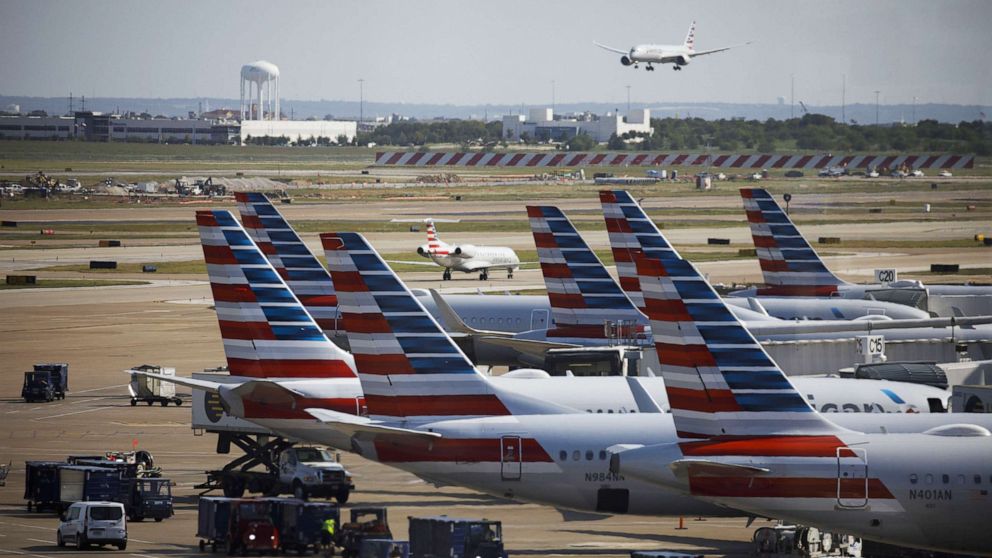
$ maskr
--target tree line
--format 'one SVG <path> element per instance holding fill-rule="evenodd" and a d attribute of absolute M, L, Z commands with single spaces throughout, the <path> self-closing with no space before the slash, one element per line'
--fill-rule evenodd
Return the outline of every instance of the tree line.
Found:
<path fill-rule="evenodd" d="M 933 120 L 922 120 L 915 124 L 896 124 L 879 126 L 841 123 L 828 116 L 817 114 L 807 114 L 799 118 L 784 120 L 706 120 L 699 118 L 676 119 L 668 118 L 651 120 L 652 133 L 629 133 L 618 137 L 614 135 L 605 145 L 598 145 L 588 136 L 581 134 L 559 143 L 559 148 L 576 151 L 604 150 L 688 150 L 709 149 L 723 151 L 747 151 L 767 153 L 786 150 L 854 152 L 874 151 L 881 152 L 909 151 L 974 153 L 980 155 L 992 155 L 992 123 L 982 121 L 943 123 Z M 363 145 L 369 142 L 386 146 L 421 147 L 431 144 L 452 143 L 465 147 L 480 146 L 489 149 L 522 143 L 536 143 L 534 139 L 522 133 L 520 140 L 509 140 L 503 136 L 501 123 L 469 120 L 450 120 L 435 122 L 402 121 L 379 127 L 369 133 L 360 133 L 357 144 Z"/>

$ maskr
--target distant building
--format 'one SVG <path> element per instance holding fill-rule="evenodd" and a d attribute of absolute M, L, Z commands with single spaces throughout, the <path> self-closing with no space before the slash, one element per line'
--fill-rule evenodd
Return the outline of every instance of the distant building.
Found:
<path fill-rule="evenodd" d="M 597 142 L 602 143 L 607 142 L 612 134 L 620 136 L 628 132 L 651 133 L 650 110 L 646 109 L 633 110 L 625 118 L 618 114 L 595 115 L 590 113 L 563 116 L 554 115 L 551 108 L 530 109 L 528 117 L 521 115 L 504 115 L 502 121 L 504 139 L 515 141 L 520 139 L 523 134 L 534 140 L 545 141 L 550 140 L 565 141 L 583 132 Z"/>
<path fill-rule="evenodd" d="M 357 133 L 357 121 L 302 121 L 280 120 L 246 120 L 240 124 L 240 139 L 244 144 L 250 138 L 267 137 L 288 137 L 290 142 L 296 142 L 302 139 L 316 139 L 321 137 L 330 138 L 333 142 L 340 136 L 346 136 L 349 142 L 353 141 Z"/>

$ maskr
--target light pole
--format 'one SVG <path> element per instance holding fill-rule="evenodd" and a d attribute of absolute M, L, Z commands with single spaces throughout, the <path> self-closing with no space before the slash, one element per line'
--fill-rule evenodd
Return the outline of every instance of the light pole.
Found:
<path fill-rule="evenodd" d="M 626 85 L 627 95 L 627 115 L 629 119 L 631 111 L 631 106 L 630 95 L 631 85 L 627 84 L 629 85 Z"/>
<path fill-rule="evenodd" d="M 552 90 L 552 108 L 553 116 L 556 112 L 556 84 L 555 80 L 551 80 Z"/>
<path fill-rule="evenodd" d="M 875 92 L 876 108 L 876 126 L 878 126 L 880 122 L 879 121 L 879 95 L 880 91 L 875 89 L 874 94 Z"/>
<path fill-rule="evenodd" d="M 914 127 L 917 124 L 916 111 L 917 96 L 913 96 L 913 106 L 912 115 Z"/>
<path fill-rule="evenodd" d="M 364 79 L 360 78 L 358 81 L 360 85 L 360 110 L 359 127 L 364 119 Z"/>

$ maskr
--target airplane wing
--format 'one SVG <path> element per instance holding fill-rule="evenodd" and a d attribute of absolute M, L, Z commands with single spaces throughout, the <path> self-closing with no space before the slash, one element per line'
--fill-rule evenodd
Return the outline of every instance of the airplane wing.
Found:
<path fill-rule="evenodd" d="M 507 337 L 498 337 L 484 336 L 479 339 L 480 341 L 511 348 L 523 354 L 541 358 L 543 359 L 545 354 L 548 350 L 560 348 L 580 348 L 580 345 L 523 339 L 518 339 Z"/>
<path fill-rule="evenodd" d="M 749 42 L 744 43 L 715 49 L 694 52 L 689 54 L 690 58 L 721 52 L 734 48 L 751 44 L 753 42 Z"/>
<path fill-rule="evenodd" d="M 430 440 L 441 438 L 440 433 L 415 430 L 389 426 L 368 418 L 319 408 L 305 408 L 306 412 L 322 423 L 331 426 L 337 430 L 351 435 L 360 434 L 374 434 L 409 437 Z"/>
<path fill-rule="evenodd" d="M 433 289 L 428 289 L 441 315 L 444 324 L 449 333 L 457 333 L 466 336 L 510 337 L 513 337 L 512 333 L 506 332 L 475 329 L 467 325 L 443 298 L 437 290 Z"/>
<path fill-rule="evenodd" d="M 176 384 L 212 393 L 218 393 L 221 383 L 169 375 L 163 375 L 154 373 L 138 371 L 132 371 L 128 370 L 127 373 L 137 375 L 154 378 Z"/>
<path fill-rule="evenodd" d="M 748 323 L 747 328 L 755 335 L 775 335 L 790 334 L 864 332 L 868 333 L 879 331 L 898 329 L 923 328 L 970 327 L 992 323 L 992 316 L 973 316 L 969 317 L 956 317 L 909 319 L 875 320 L 821 321 L 790 321 L 783 323 L 776 322 L 760 323 Z"/>
<path fill-rule="evenodd" d="M 621 54 L 628 55 L 630 52 L 629 48 L 625 50 L 623 49 L 619 49 L 598 43 L 598 42 L 593 41 L 594 45 L 605 50 Z"/>

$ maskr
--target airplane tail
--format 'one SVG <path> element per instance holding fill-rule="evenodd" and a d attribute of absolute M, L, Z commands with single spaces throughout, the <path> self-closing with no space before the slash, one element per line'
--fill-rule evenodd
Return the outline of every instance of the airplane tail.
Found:
<path fill-rule="evenodd" d="M 815 412 L 784 374 L 691 263 L 671 252 L 635 253 L 635 262 L 676 429 L 680 436 L 690 438 L 742 436 L 809 435 L 836 434 L 843 430 Z"/>
<path fill-rule="evenodd" d="M 828 296 L 837 291 L 838 287 L 847 283 L 828 270 L 824 263 L 767 190 L 758 188 L 745 188 L 740 190 L 766 287 L 758 290 L 758 294 L 780 296 Z"/>
<path fill-rule="evenodd" d="M 640 311 L 645 313 L 645 304 L 635 263 L 635 254 L 643 251 L 655 257 L 665 256 L 680 258 L 679 254 L 667 241 L 653 222 L 627 191 L 621 190 L 599 192 L 611 247 L 621 285 L 624 291 Z"/>
<path fill-rule="evenodd" d="M 555 327 L 549 331 L 548 336 L 565 337 L 604 338 L 604 324 L 611 322 L 646 325 L 646 320 L 612 277 L 597 256 L 584 241 L 568 218 L 556 206 L 527 206 L 527 211 L 548 293 Z"/>
<path fill-rule="evenodd" d="M 476 370 L 470 361 L 387 265 L 362 235 L 355 233 L 323 233 L 320 237 L 337 290 L 344 328 L 347 333 L 370 415 L 396 420 L 428 421 L 439 418 L 541 413 L 550 412 L 548 406 L 520 396 L 514 397 L 498 391 L 489 380 Z"/>
<path fill-rule="evenodd" d="M 449 254 L 449 245 L 440 240 L 439 234 L 437 232 L 435 223 L 431 218 L 426 220 L 427 225 L 426 227 L 428 252 L 432 255 L 444 256 Z"/>
<path fill-rule="evenodd" d="M 324 331 L 332 335 L 337 333 L 339 316 L 336 296 L 331 276 L 277 209 L 261 192 L 236 192 L 235 197 L 245 229 L 277 272 Z"/>
<path fill-rule="evenodd" d="M 222 210 L 200 210 L 195 213 L 230 374 L 256 378 L 355 378 L 351 356 L 330 342 L 304 307 L 230 212 Z"/>
<path fill-rule="evenodd" d="M 696 22 L 692 21 L 685 39 L 683 45 L 684 46 L 691 50 L 694 50 L 694 37 Z"/>

